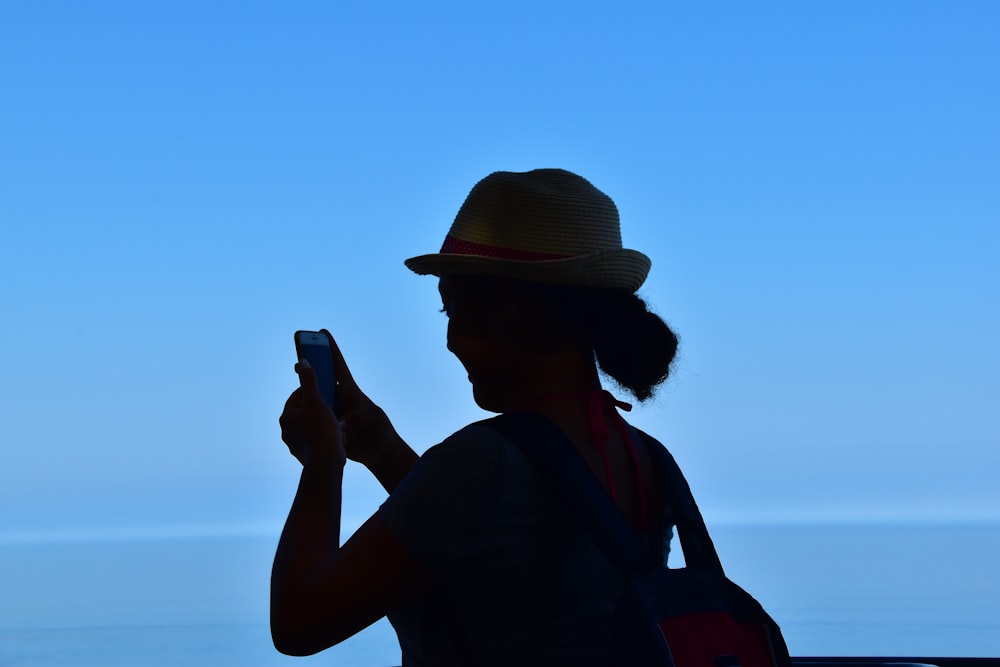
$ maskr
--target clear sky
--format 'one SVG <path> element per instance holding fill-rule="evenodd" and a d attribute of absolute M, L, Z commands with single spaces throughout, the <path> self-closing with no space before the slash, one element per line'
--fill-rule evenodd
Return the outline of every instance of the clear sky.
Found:
<path fill-rule="evenodd" d="M 1000 44 L 1000 4 L 991 1 L 689 2 L 153 2 L 13 1 L 0 10 L 0 537 L 68 531 L 276 531 L 291 499 L 299 468 L 280 442 L 276 417 L 295 382 L 292 331 L 326 326 L 334 332 L 363 386 L 419 451 L 479 417 L 460 365 L 446 353 L 435 279 L 412 276 L 401 261 L 436 249 L 469 188 L 490 171 L 560 167 L 579 172 L 614 197 L 622 214 L 624 243 L 653 257 L 653 269 L 642 293 L 683 338 L 675 376 L 654 401 L 633 411 L 634 421 L 667 442 L 684 468 L 709 520 L 1000 518 Z M 345 511 L 356 522 L 378 507 L 382 493 L 363 471 L 348 475 Z"/>

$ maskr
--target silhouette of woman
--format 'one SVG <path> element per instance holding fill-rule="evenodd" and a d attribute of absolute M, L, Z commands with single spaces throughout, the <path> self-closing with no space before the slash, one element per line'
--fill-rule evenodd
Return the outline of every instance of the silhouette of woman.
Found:
<path fill-rule="evenodd" d="M 386 615 L 400 637 L 403 665 L 598 665 L 607 660 L 607 622 L 620 588 L 617 573 L 580 527 L 563 515 L 545 483 L 517 447 L 483 422 L 466 426 L 419 457 L 397 434 L 386 415 L 361 391 L 334 342 L 342 422 L 322 403 L 311 367 L 296 364 L 301 386 L 290 395 L 280 419 L 282 438 L 304 469 L 277 549 L 271 579 L 271 629 L 277 650 L 292 655 L 312 654 L 336 644 Z M 466 368 L 477 405 L 491 412 L 530 410 L 546 416 L 564 433 L 637 531 L 650 533 L 665 559 L 670 533 L 661 492 L 642 446 L 633 437 L 617 409 L 627 407 L 601 388 L 599 368 L 642 402 L 667 378 L 678 342 L 674 334 L 635 294 L 651 267 L 646 255 L 622 247 L 617 209 L 611 199 L 580 176 L 556 168 L 521 173 L 495 172 L 476 184 L 462 206 L 439 252 L 406 260 L 413 272 L 438 276 L 443 309 L 448 317 L 448 348 Z M 341 479 L 347 458 L 367 466 L 389 494 L 382 507 L 340 546 Z"/>

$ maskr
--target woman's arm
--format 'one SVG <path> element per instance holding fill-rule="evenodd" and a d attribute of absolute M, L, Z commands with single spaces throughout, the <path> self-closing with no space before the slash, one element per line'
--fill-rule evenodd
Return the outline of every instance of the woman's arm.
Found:
<path fill-rule="evenodd" d="M 380 618 L 422 586 L 430 576 L 403 548 L 376 513 L 340 548 L 341 490 L 346 453 L 343 434 L 337 419 L 321 399 L 313 370 L 301 362 L 296 367 L 302 386 L 291 395 L 281 416 L 282 438 L 303 465 L 299 485 L 275 554 L 271 582 L 271 627 L 274 644 L 283 653 L 302 655 L 314 654 L 349 637 Z"/>
<path fill-rule="evenodd" d="M 304 469 L 297 494 L 278 545 L 271 576 L 271 632 L 275 648 L 288 655 L 311 655 L 343 641 L 382 617 L 420 589 L 430 578 L 426 570 L 411 557 L 388 529 L 377 512 L 339 549 L 334 538 L 339 531 L 339 475 Z"/>

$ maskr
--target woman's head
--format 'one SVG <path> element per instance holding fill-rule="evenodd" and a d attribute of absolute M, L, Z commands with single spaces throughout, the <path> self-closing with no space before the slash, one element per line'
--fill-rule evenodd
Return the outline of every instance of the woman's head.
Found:
<path fill-rule="evenodd" d="M 480 405 L 487 407 L 480 398 L 499 404 L 504 383 L 516 383 L 525 363 L 552 354 L 572 354 L 594 368 L 599 367 L 642 401 L 666 378 L 677 347 L 677 337 L 634 293 L 647 276 L 651 260 L 641 253 L 622 247 L 617 208 L 611 199 L 580 176 L 553 168 L 522 173 L 496 172 L 477 183 L 463 204 L 439 253 L 411 258 L 405 264 L 417 273 L 439 275 L 444 308 L 449 314 L 449 347 L 468 369 Z"/>

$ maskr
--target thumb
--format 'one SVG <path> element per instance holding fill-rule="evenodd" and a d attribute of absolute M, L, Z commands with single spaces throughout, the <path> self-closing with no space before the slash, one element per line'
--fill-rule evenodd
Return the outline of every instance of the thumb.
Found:
<path fill-rule="evenodd" d="M 304 398 L 307 403 L 318 400 L 322 401 L 319 388 L 318 381 L 315 371 L 311 366 L 308 361 L 304 359 L 300 359 L 294 368 L 299 377 L 300 384 Z"/>

